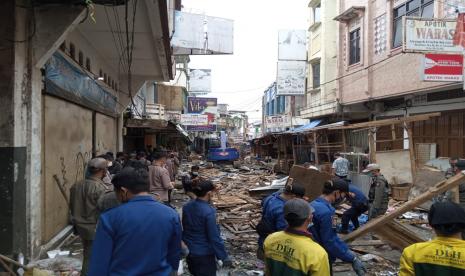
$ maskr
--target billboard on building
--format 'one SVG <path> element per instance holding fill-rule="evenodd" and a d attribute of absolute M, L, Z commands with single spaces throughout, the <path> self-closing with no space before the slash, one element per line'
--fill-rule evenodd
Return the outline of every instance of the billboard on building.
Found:
<path fill-rule="evenodd" d="M 189 13 L 181 11 L 175 11 L 175 31 L 171 40 L 174 55 L 199 55 L 222 54 L 233 54 L 233 20 L 197 14 Z"/>
<path fill-rule="evenodd" d="M 201 126 L 208 125 L 208 115 L 200 114 L 181 114 L 181 124 L 187 126 Z"/>
<path fill-rule="evenodd" d="M 200 94 L 207 94 L 211 92 L 211 69 L 190 69 L 189 72 L 189 93 Z"/>
<path fill-rule="evenodd" d="M 265 116 L 265 125 L 267 129 L 284 129 L 291 126 L 291 117 L 287 114 L 283 114 L 281 115 Z"/>
<path fill-rule="evenodd" d="M 218 104 L 217 108 L 218 110 L 218 114 L 227 114 L 228 112 L 228 104 Z"/>
<path fill-rule="evenodd" d="M 279 60 L 277 68 L 277 95 L 304 95 L 305 93 L 306 64 L 306 61 L 283 61 Z"/>
<path fill-rule="evenodd" d="M 166 120 L 176 123 L 182 122 L 181 121 L 181 111 L 165 111 L 165 114 Z"/>
<path fill-rule="evenodd" d="M 453 46 L 453 38 L 456 26 L 456 20 L 438 19 L 428 19 L 412 17 L 404 17 L 404 41 L 403 45 L 404 51 L 411 52 L 429 52 L 452 53 L 461 53 L 462 51 L 461 46 Z"/>
<path fill-rule="evenodd" d="M 199 125 L 191 126 L 186 125 L 186 129 L 190 131 L 216 131 L 217 128 L 216 117 L 218 113 L 217 98 L 195 97 L 188 97 L 188 113 L 193 114 L 198 114 L 207 115 L 208 119 L 207 124 L 203 125 Z"/>
<path fill-rule="evenodd" d="M 307 37 L 306 30 L 280 30 L 278 33 L 278 60 L 300 60 L 304 61 L 307 60 Z"/>
<path fill-rule="evenodd" d="M 426 81 L 453 82 L 458 82 L 463 81 L 463 56 L 459 54 L 424 54 L 424 61 L 423 80 Z"/>

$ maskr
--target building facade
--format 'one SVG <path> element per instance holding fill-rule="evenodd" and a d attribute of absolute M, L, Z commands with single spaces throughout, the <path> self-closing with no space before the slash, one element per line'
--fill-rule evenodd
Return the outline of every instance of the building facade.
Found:
<path fill-rule="evenodd" d="M 86 162 L 91 158 L 109 151 L 116 152 L 123 148 L 123 113 L 131 103 L 133 96 L 147 80 L 169 81 L 174 75 L 174 63 L 169 41 L 173 28 L 174 9 L 180 9 L 180 1 L 161 0 L 157 1 L 94 1 L 92 14 L 84 1 L 62 2 L 42 0 L 33 2 L 33 6 L 19 5 L 18 1 L 8 0 L 0 2 L 0 20 L 2 24 L 0 47 L 1 75 L 0 106 L 5 113 L 0 118 L 0 153 L 2 157 L 0 175 L 0 250 L 3 254 L 20 253 L 34 260 L 40 252 L 44 252 L 63 235 L 73 230 L 69 225 L 69 188 L 85 176 Z M 126 46 L 122 42 L 128 32 L 137 34 L 131 40 L 134 46 L 131 52 L 134 59 L 121 58 Z M 128 17 L 132 30 L 127 31 L 119 28 L 124 25 L 126 2 L 131 13 Z"/>
<path fill-rule="evenodd" d="M 338 22 L 338 69 L 337 74 L 338 98 L 343 107 L 343 116 L 350 120 L 368 120 L 435 112 L 441 112 L 441 116 L 426 121 L 413 124 L 413 134 L 415 143 L 431 143 L 437 145 L 437 156 L 465 156 L 465 99 L 461 82 L 427 82 L 422 80 L 423 53 L 407 53 L 402 50 L 403 16 L 410 16 L 426 18 L 452 19 L 457 17 L 456 10 L 460 4 L 465 5 L 464 1 L 404 0 L 343 0 L 337 1 L 339 13 L 335 18 Z M 409 147 L 400 140 L 383 146 L 387 149 L 404 148 Z M 407 133 L 401 130 L 395 130 L 405 138 Z"/>
<path fill-rule="evenodd" d="M 328 117 L 330 122 L 336 113 L 338 100 L 337 93 L 337 68 L 338 64 L 337 59 L 338 54 L 337 50 L 338 28 L 337 22 L 333 20 L 338 14 L 339 5 L 337 1 L 327 0 L 311 0 L 308 5 L 310 14 L 310 25 L 308 29 L 308 49 L 307 53 L 308 69 L 307 85 L 305 99 L 305 104 L 300 110 L 300 117 L 311 119 Z"/>

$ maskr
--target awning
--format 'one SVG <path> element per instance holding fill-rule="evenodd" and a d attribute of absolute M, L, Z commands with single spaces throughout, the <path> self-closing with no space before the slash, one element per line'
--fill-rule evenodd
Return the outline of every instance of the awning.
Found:
<path fill-rule="evenodd" d="M 307 131 L 316 127 L 323 121 L 321 120 L 314 120 L 309 123 L 305 125 L 299 127 L 292 130 L 288 131 L 288 133 L 298 133 Z"/>

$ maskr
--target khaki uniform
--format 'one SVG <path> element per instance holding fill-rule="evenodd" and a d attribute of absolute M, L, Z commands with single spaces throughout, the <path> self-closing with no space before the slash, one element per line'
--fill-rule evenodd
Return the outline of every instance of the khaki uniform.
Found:
<path fill-rule="evenodd" d="M 149 172 L 150 192 L 155 193 L 159 195 L 161 201 L 168 202 L 169 198 L 169 190 L 173 189 L 170 178 L 168 170 L 165 168 L 157 165 L 149 166 Z"/>
<path fill-rule="evenodd" d="M 384 215 L 387 211 L 389 199 L 389 188 L 388 181 L 382 175 L 372 177 L 372 180 L 369 192 L 369 199 L 370 205 L 368 214 L 370 219 L 380 216 Z"/>
<path fill-rule="evenodd" d="M 101 179 L 94 178 L 90 177 L 72 186 L 70 190 L 70 206 L 73 222 L 75 229 L 79 235 L 81 237 L 84 249 L 83 253 L 84 257 L 81 275 L 87 275 L 88 264 L 90 260 L 91 249 L 95 234 L 96 228 L 100 213 L 98 206 L 98 201 L 108 188 Z"/>

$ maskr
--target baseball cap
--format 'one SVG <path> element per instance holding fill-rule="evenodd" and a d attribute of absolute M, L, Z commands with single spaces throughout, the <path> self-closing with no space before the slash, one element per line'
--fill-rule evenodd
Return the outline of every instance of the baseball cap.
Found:
<path fill-rule="evenodd" d="M 344 180 L 339 178 L 334 178 L 334 179 L 326 181 L 324 184 L 324 189 L 329 191 L 330 192 L 338 190 L 342 192 L 347 192 L 349 191 L 349 187 L 347 181 Z"/>
<path fill-rule="evenodd" d="M 368 164 L 365 170 L 363 170 L 363 173 L 365 173 L 375 170 L 379 170 L 380 168 L 381 167 L 377 164 L 373 163 L 369 164 Z"/>
<path fill-rule="evenodd" d="M 314 210 L 307 201 L 297 198 L 296 199 L 292 199 L 287 201 L 284 206 L 284 217 L 287 219 L 307 219 Z"/>
<path fill-rule="evenodd" d="M 465 224 L 465 211 L 459 204 L 449 201 L 444 202 L 439 202 L 432 205 L 429 211 L 428 218 L 429 224 L 432 226 L 440 225 L 461 224 Z"/>
<path fill-rule="evenodd" d="M 91 159 L 88 163 L 88 167 L 92 169 L 105 169 L 108 167 L 108 163 L 106 159 L 99 157 Z"/>

